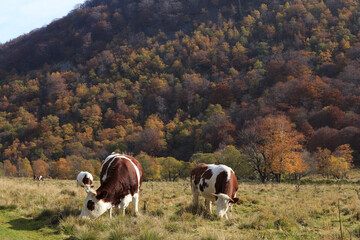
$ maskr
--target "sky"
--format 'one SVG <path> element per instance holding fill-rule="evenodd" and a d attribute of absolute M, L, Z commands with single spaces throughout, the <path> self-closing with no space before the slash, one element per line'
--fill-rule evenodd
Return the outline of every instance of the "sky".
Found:
<path fill-rule="evenodd" d="M 0 43 L 4 43 L 21 35 L 28 33 L 33 30 L 47 25 L 56 19 L 58 19 L 66 15 L 78 5 L 85 2 L 85 0 L 0 0 Z"/>

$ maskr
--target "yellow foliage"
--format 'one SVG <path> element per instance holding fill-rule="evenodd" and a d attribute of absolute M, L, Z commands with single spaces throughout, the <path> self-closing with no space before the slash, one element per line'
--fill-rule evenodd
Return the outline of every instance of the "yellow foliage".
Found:
<path fill-rule="evenodd" d="M 348 144 L 340 145 L 332 154 L 330 150 L 318 148 L 318 149 L 315 155 L 316 157 L 316 166 L 317 172 L 325 176 L 332 176 L 336 178 L 342 178 L 346 176 L 352 166 L 353 157 L 352 154 L 352 150 Z"/>
<path fill-rule="evenodd" d="M 33 175 L 33 171 L 30 164 L 30 162 L 26 157 L 24 158 L 19 158 L 17 161 L 18 176 L 21 177 L 29 177 Z"/>
<path fill-rule="evenodd" d="M 329 161 L 329 174 L 337 178 L 342 178 L 349 172 L 349 168 L 350 168 L 349 164 L 345 159 L 341 157 L 337 158 L 333 156 L 330 156 Z"/>
<path fill-rule="evenodd" d="M 163 131 L 164 127 L 164 123 L 163 122 L 159 117 L 157 114 L 151 114 L 147 119 L 145 123 L 145 128 L 151 129 L 155 129 L 158 130 L 159 134 L 160 137 L 164 137 L 164 135 L 165 135 Z"/>

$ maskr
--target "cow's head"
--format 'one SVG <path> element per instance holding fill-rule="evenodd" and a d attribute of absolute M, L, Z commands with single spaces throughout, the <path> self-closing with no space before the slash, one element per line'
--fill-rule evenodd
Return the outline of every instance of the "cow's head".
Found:
<path fill-rule="evenodd" d="M 112 204 L 109 202 L 105 202 L 104 200 L 107 195 L 107 191 L 103 191 L 98 194 L 97 193 L 97 192 L 92 189 L 88 189 L 90 190 L 87 190 L 88 194 L 85 200 L 80 216 L 88 218 L 96 218 L 102 215 L 104 212 L 112 207 Z"/>
<path fill-rule="evenodd" d="M 227 211 L 230 205 L 233 204 L 237 203 L 239 200 L 239 198 L 230 198 L 228 195 L 221 193 L 217 194 L 211 194 L 217 198 L 216 203 L 217 201 L 217 216 L 218 214 L 221 218 L 225 216 L 227 219 Z"/>

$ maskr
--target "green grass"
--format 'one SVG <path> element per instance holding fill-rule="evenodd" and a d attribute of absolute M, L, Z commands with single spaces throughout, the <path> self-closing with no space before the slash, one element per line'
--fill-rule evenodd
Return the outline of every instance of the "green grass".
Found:
<path fill-rule="evenodd" d="M 30 217 L 22 216 L 19 210 L 12 208 L 5 208 L 2 205 L 0 212 L 0 239 L 5 240 L 17 240 L 32 239 L 37 240 L 41 239 L 46 240 L 56 240 L 66 238 L 62 235 L 59 235 L 58 231 L 51 226 L 47 225 L 45 220 L 36 220 Z"/>

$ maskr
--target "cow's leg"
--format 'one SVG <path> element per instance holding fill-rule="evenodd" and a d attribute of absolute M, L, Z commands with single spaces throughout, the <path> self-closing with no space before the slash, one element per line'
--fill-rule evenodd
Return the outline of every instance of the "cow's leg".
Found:
<path fill-rule="evenodd" d="M 138 207 L 139 199 L 139 195 L 140 194 L 136 193 L 132 196 L 133 207 L 132 210 L 132 214 L 135 216 L 139 215 L 138 214 Z"/>
<path fill-rule="evenodd" d="M 192 185 L 191 187 L 193 196 L 193 204 L 196 208 L 198 206 L 199 200 L 199 193 L 196 188 L 195 190 L 195 186 Z"/>
<path fill-rule="evenodd" d="M 229 212 L 232 212 L 233 204 L 231 203 L 229 203 Z M 236 197 L 236 193 L 235 192 L 233 199 Z"/>
<path fill-rule="evenodd" d="M 210 213 L 212 213 L 212 202 L 210 200 L 206 199 L 205 200 L 205 204 L 206 210 Z"/>
<path fill-rule="evenodd" d="M 110 207 L 109 212 L 110 218 L 112 218 L 112 209 L 114 208 Z"/>

